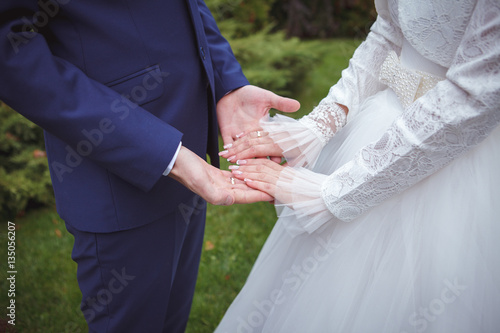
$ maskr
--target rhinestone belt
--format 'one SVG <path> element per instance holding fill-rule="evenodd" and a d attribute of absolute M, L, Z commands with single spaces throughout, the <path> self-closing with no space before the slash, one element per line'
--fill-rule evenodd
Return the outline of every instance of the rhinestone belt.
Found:
<path fill-rule="evenodd" d="M 396 94 L 402 104 L 403 108 L 407 108 L 413 102 L 435 86 L 439 81 L 443 80 L 443 78 L 421 71 L 409 69 L 402 66 L 398 57 L 394 51 L 391 51 L 382 65 L 379 78 L 380 82 L 390 87 Z"/>

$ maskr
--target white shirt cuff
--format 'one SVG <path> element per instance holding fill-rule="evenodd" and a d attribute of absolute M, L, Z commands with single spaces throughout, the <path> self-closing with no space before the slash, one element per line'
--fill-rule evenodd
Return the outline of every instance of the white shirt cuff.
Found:
<path fill-rule="evenodd" d="M 182 142 L 180 142 L 178 147 L 172 159 L 167 168 L 164 172 L 163 175 L 166 176 L 169 174 L 173 167 L 177 158 L 179 152 L 182 145 Z"/>

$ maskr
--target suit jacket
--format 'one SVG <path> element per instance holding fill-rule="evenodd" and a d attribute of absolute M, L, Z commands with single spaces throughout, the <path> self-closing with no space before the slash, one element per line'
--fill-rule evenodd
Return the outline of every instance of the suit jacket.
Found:
<path fill-rule="evenodd" d="M 110 232 L 144 225 L 177 209 L 191 194 L 186 188 L 162 174 L 173 157 L 180 142 L 203 158 L 209 149 L 213 161 L 218 161 L 215 103 L 230 90 L 248 84 L 227 42 L 221 35 L 211 14 L 202 0 L 1 0 L 0 12 L 0 99 L 45 130 L 46 146 L 58 211 L 62 218 L 79 230 L 94 232 Z"/>

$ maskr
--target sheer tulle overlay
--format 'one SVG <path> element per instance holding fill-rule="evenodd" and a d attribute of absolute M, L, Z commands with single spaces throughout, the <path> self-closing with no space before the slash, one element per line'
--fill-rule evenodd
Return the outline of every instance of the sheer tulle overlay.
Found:
<path fill-rule="evenodd" d="M 485 140 L 439 171 L 398 195 L 367 211 L 351 222 L 343 222 L 333 218 L 311 233 L 290 234 L 290 219 L 301 219 L 300 215 L 281 215 L 263 248 L 244 287 L 229 309 L 216 332 L 267 332 L 271 333 L 314 332 L 385 332 L 455 332 L 498 332 L 500 328 L 500 286 L 500 240 L 500 185 L 500 129 L 498 126 Z M 328 175 L 350 160 L 363 147 L 379 138 L 404 110 L 392 90 L 385 90 L 366 100 L 356 114 L 350 114 L 348 124 L 332 138 L 323 150 L 312 171 Z"/>

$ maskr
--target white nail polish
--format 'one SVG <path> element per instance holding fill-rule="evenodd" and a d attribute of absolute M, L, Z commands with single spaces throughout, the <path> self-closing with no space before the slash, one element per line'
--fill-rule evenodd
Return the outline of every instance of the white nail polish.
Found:
<path fill-rule="evenodd" d="M 239 166 L 237 165 L 230 165 L 228 168 L 231 170 L 235 170 L 239 169 Z"/>
<path fill-rule="evenodd" d="M 243 172 L 237 170 L 233 170 L 232 173 L 236 175 L 241 175 Z"/>
<path fill-rule="evenodd" d="M 231 143 L 230 144 L 224 145 L 223 148 L 226 149 L 230 148 L 234 145 Z"/>
<path fill-rule="evenodd" d="M 237 159 L 236 164 L 241 165 L 247 164 L 247 161 L 245 160 L 238 160 Z"/>
<path fill-rule="evenodd" d="M 217 155 L 221 156 L 228 153 L 228 152 L 229 151 L 225 150 L 218 153 L 220 154 Z"/>

